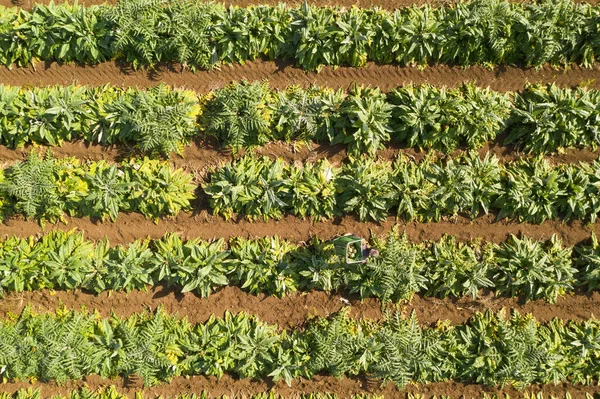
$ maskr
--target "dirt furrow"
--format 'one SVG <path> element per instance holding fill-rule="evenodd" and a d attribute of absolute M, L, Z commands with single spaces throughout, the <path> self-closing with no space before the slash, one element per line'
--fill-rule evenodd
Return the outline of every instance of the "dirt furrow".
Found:
<path fill-rule="evenodd" d="M 0 225 L 0 236 L 13 235 L 24 237 L 52 230 L 63 230 L 78 229 L 84 231 L 87 238 L 93 240 L 108 238 L 112 244 L 125 244 L 140 238 L 159 238 L 168 232 L 178 232 L 185 238 L 199 238 L 204 239 L 242 237 L 261 237 L 274 235 L 297 242 L 307 241 L 316 236 L 322 239 L 330 239 L 341 234 L 352 233 L 369 238 L 371 233 L 378 235 L 385 235 L 396 225 L 401 232 L 405 232 L 411 241 L 438 240 L 445 234 L 456 236 L 460 240 L 482 238 L 491 242 L 500 242 L 506 240 L 511 234 L 531 237 L 535 239 L 547 239 L 555 234 L 562 239 L 565 245 L 573 245 L 589 239 L 592 232 L 600 236 L 600 222 L 588 225 L 576 220 L 564 223 L 554 220 L 545 222 L 539 225 L 512 221 L 496 221 L 493 215 L 482 216 L 473 220 L 461 217 L 450 220 L 426 223 L 397 221 L 392 216 L 380 223 L 372 222 L 361 222 L 354 216 L 336 217 L 332 220 L 317 222 L 303 220 L 293 216 L 286 216 L 279 220 L 262 221 L 232 220 L 226 221 L 221 217 L 209 215 L 205 210 L 197 214 L 183 213 L 172 219 L 161 220 L 157 223 L 147 220 L 140 214 L 120 214 L 114 223 L 108 221 L 104 223 L 86 218 L 65 217 L 65 223 L 52 224 L 48 222 L 43 229 L 36 221 L 27 221 L 20 218 L 9 219 Z"/>
<path fill-rule="evenodd" d="M 73 157 L 83 160 L 105 160 L 113 162 L 144 156 L 125 146 L 106 147 L 87 144 L 82 141 L 64 142 L 61 146 L 49 146 L 29 145 L 24 148 L 13 149 L 0 145 L 0 165 L 7 166 L 19 160 L 26 159 L 28 154 L 33 150 L 40 151 L 44 153 L 49 149 L 56 158 Z M 326 144 L 273 142 L 250 150 L 240 150 L 236 157 L 251 152 L 258 155 L 264 155 L 273 158 L 281 158 L 290 163 L 301 162 L 299 163 L 312 162 L 325 158 L 335 166 L 339 166 L 348 158 L 347 146 Z M 232 160 L 234 156 L 227 148 L 223 148 L 213 138 L 204 138 L 186 145 L 181 156 L 173 154 L 169 160 L 173 167 L 183 168 L 202 177 L 205 172 Z M 569 148 L 561 152 L 547 155 L 546 159 L 555 164 L 561 164 L 583 162 L 591 162 L 599 158 L 600 148 L 595 150 L 588 148 Z M 488 153 L 497 156 L 501 163 L 508 162 L 530 156 L 517 150 L 514 146 L 501 144 L 503 140 L 500 136 L 495 142 L 490 142 L 477 151 L 483 156 Z M 385 148 L 376 152 L 379 159 L 393 161 L 402 153 L 418 161 L 434 150 L 420 150 L 412 148 L 404 148 L 395 143 L 388 143 Z M 449 156 L 458 157 L 465 150 L 457 150 Z M 440 156 L 446 155 L 440 152 Z"/>
<path fill-rule="evenodd" d="M 335 393 L 341 398 L 348 398 L 358 393 L 383 395 L 384 399 L 408 399 L 409 394 L 421 394 L 423 399 L 445 396 L 457 399 L 461 397 L 479 399 L 486 395 L 502 394 L 512 398 L 524 398 L 526 393 L 543 393 L 545 398 L 552 395 L 558 399 L 563 399 L 568 392 L 573 399 L 586 399 L 586 393 L 596 398 L 600 393 L 600 387 L 577 385 L 565 383 L 554 385 L 533 385 L 521 391 L 509 386 L 503 388 L 453 382 L 432 383 L 424 385 L 408 385 L 402 391 L 391 384 L 382 387 L 379 381 L 361 378 L 339 378 L 327 376 L 315 376 L 310 380 L 297 378 L 289 387 L 282 381 L 275 383 L 269 380 L 238 379 L 226 374 L 222 378 L 199 376 L 174 378 L 170 383 L 144 388 L 140 380 L 125 380 L 121 378 L 103 379 L 95 375 L 84 378 L 80 381 L 70 381 L 63 384 L 34 382 L 36 383 L 18 382 L 1 384 L 0 389 L 4 392 L 11 393 L 21 389 L 40 388 L 42 398 L 57 394 L 68 395 L 72 390 L 86 386 L 90 389 L 95 390 L 112 385 L 122 393 L 133 399 L 136 392 L 142 392 L 146 398 L 164 397 L 171 398 L 178 394 L 198 394 L 204 390 L 217 397 L 221 395 L 251 395 L 256 393 L 272 391 L 290 398 L 298 398 L 301 393 L 324 392 Z"/>
<path fill-rule="evenodd" d="M 277 324 L 283 328 L 293 328 L 302 326 L 308 318 L 315 316 L 328 316 L 347 305 L 351 306 L 352 316 L 361 319 L 381 320 L 383 316 L 381 301 L 371 298 L 362 301 L 350 295 L 313 291 L 305 293 L 294 293 L 282 298 L 263 294 L 255 295 L 244 292 L 239 287 L 228 286 L 218 290 L 206 298 L 201 298 L 193 293 L 182 293 L 175 289 L 157 286 L 149 287 L 147 291 L 115 292 L 96 294 L 79 291 L 53 291 L 47 290 L 8 294 L 0 300 L 0 317 L 4 318 L 11 314 L 19 314 L 28 303 L 38 313 L 54 312 L 60 305 L 72 310 L 86 309 L 98 311 L 104 317 L 109 317 L 112 311 L 119 316 L 125 317 L 161 306 L 169 313 L 187 317 L 191 323 L 205 323 L 212 314 L 222 318 L 226 311 L 249 313 L 270 324 Z M 458 299 L 427 298 L 417 295 L 408 303 L 396 305 L 407 315 L 414 311 L 422 325 L 432 325 L 441 320 L 448 320 L 454 324 L 463 324 L 476 313 L 490 309 L 496 311 L 503 309 L 533 314 L 539 322 L 547 322 L 554 318 L 566 320 L 586 320 L 600 314 L 600 293 L 594 292 L 589 294 L 568 295 L 559 298 L 556 305 L 540 300 L 526 302 L 519 298 L 497 297 L 490 293 L 484 293 L 477 299 L 466 297 Z"/>
<path fill-rule="evenodd" d="M 155 86 L 162 82 L 177 87 L 182 87 L 204 93 L 221 87 L 231 82 L 245 79 L 250 81 L 268 79 L 273 88 L 283 88 L 293 85 L 307 86 L 314 84 L 336 88 L 347 88 L 354 82 L 387 90 L 409 83 L 428 83 L 438 85 L 456 86 L 466 81 L 473 81 L 479 85 L 499 91 L 514 91 L 522 89 L 525 83 L 554 82 L 561 86 L 576 86 L 583 82 L 594 88 L 600 88 L 600 64 L 596 64 L 590 69 L 574 66 L 566 70 L 545 66 L 539 69 L 502 66 L 492 69 L 476 66 L 463 68 L 438 65 L 421 69 L 414 67 L 403 67 L 392 65 L 376 65 L 371 63 L 361 68 L 342 67 L 336 68 L 326 67 L 319 73 L 308 73 L 286 62 L 251 61 L 243 65 L 222 66 L 220 70 L 192 72 L 183 70 L 177 65 L 158 66 L 153 70 L 133 70 L 127 65 L 111 62 L 104 63 L 94 66 L 60 65 L 52 63 L 47 65 L 38 64 L 36 68 L 12 68 L 0 67 L 0 82 L 12 85 L 34 85 L 43 86 L 59 84 L 101 85 L 108 84 L 126 87 L 136 86 L 141 87 Z"/>

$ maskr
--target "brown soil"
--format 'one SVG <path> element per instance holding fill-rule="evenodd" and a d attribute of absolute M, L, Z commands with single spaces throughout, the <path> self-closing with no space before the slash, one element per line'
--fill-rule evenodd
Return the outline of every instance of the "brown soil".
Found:
<path fill-rule="evenodd" d="M 332 165 L 339 166 L 348 158 L 347 146 L 340 145 L 274 142 L 251 150 L 243 150 L 234 155 L 226 148 L 220 147 L 215 140 L 208 138 L 197 142 L 193 142 L 186 146 L 182 156 L 173 154 L 169 161 L 173 167 L 182 168 L 196 175 L 198 179 L 202 180 L 207 172 L 228 162 L 235 158 L 251 152 L 258 155 L 284 159 L 287 163 L 299 163 L 312 162 L 326 158 Z M 13 149 L 0 145 L 0 166 L 7 166 L 17 161 L 26 159 L 28 154 L 33 150 L 44 153 L 49 149 L 56 158 L 71 157 L 90 161 L 106 160 L 112 162 L 116 162 L 133 157 L 143 157 L 127 146 L 104 147 L 99 145 L 90 145 L 80 141 L 64 143 L 60 146 L 47 146 L 29 145 L 25 148 Z M 560 153 L 550 154 L 545 157 L 554 164 L 561 164 L 583 162 L 591 162 L 599 158 L 600 149 L 580 148 L 582 149 L 569 148 Z M 499 138 L 496 142 L 488 143 L 477 151 L 483 156 L 487 153 L 497 156 L 502 163 L 530 156 L 519 151 L 513 146 L 500 144 L 503 139 Z M 417 161 L 421 160 L 428 153 L 433 152 L 409 148 L 403 148 L 394 143 L 389 143 L 386 148 L 377 153 L 379 159 L 393 161 L 402 153 Z M 450 156 L 455 157 L 464 151 L 458 150 Z M 443 157 L 443 153 L 438 154 Z"/>
<path fill-rule="evenodd" d="M 49 397 L 56 394 L 66 395 L 72 390 L 86 386 L 90 389 L 95 390 L 112 385 L 116 386 L 118 391 L 133 398 L 136 392 L 143 392 L 145 398 L 163 397 L 171 398 L 178 394 L 200 393 L 204 389 L 214 396 L 227 395 L 248 395 L 271 391 L 289 398 L 298 398 L 302 393 L 323 392 L 335 393 L 341 398 L 348 398 L 357 393 L 382 395 L 387 399 L 398 398 L 407 399 L 409 393 L 423 395 L 423 399 L 445 396 L 452 398 L 483 398 L 483 395 L 501 394 L 513 398 L 523 398 L 526 392 L 536 393 L 542 392 L 545 398 L 552 395 L 558 399 L 563 399 L 568 392 L 573 399 L 585 399 L 587 393 L 596 399 L 600 393 L 600 387 L 575 385 L 565 383 L 556 385 L 532 385 L 525 391 L 520 391 L 510 387 L 503 388 L 453 382 L 434 383 L 423 385 L 409 385 L 402 390 L 398 389 L 392 383 L 382 388 L 378 380 L 359 378 L 339 378 L 327 376 L 314 376 L 312 380 L 300 379 L 293 381 L 290 388 L 282 381 L 274 382 L 261 380 L 239 379 L 226 374 L 219 380 L 215 377 L 196 376 L 175 378 L 169 383 L 151 387 L 144 387 L 139 379 L 125 380 L 120 378 L 106 379 L 93 375 L 76 382 L 70 381 L 64 384 L 15 382 L 0 385 L 4 392 L 11 393 L 21 389 L 40 388 L 42 397 Z"/>
<path fill-rule="evenodd" d="M 17 85 L 36 85 L 43 86 L 59 84 L 66 85 L 74 83 L 84 85 L 100 85 L 109 84 L 126 87 L 145 87 L 158 85 L 162 82 L 177 87 L 182 87 L 199 92 L 207 92 L 223 86 L 231 82 L 245 79 L 251 81 L 268 79 L 273 88 L 283 88 L 293 85 L 307 86 L 314 84 L 336 88 L 348 88 L 354 81 L 360 84 L 379 87 L 383 90 L 388 90 L 404 84 L 425 82 L 436 85 L 457 86 L 468 80 L 499 91 L 516 91 L 522 89 L 525 83 L 554 82 L 561 86 L 576 86 L 583 82 L 594 88 L 600 88 L 600 63 L 588 69 L 577 66 L 573 66 L 566 70 L 546 66 L 539 69 L 502 66 L 492 69 L 476 66 L 464 68 L 441 65 L 432 66 L 421 70 L 419 68 L 369 64 L 361 68 L 342 67 L 336 68 L 326 67 L 319 73 L 308 73 L 288 63 L 280 62 L 252 61 L 242 65 L 222 66 L 220 70 L 192 72 L 183 70 L 177 65 L 158 66 L 155 70 L 133 70 L 128 66 L 110 62 L 92 66 L 63 65 L 51 64 L 34 67 L 8 69 L 4 66 L 0 67 L 0 79 L 4 84 Z"/>
<path fill-rule="evenodd" d="M 480 217 L 474 220 L 458 217 L 454 220 L 426 223 L 397 221 L 392 217 L 381 223 L 359 221 L 353 216 L 337 217 L 330 221 L 314 222 L 291 216 L 287 216 L 278 221 L 269 221 L 225 220 L 202 211 L 197 215 L 183 213 L 172 219 L 161 220 L 156 224 L 139 214 L 120 214 L 115 223 L 94 221 L 87 218 L 66 218 L 67 223 L 47 224 L 43 230 L 36 221 L 26 221 L 20 218 L 11 219 L 0 225 L 0 235 L 15 235 L 24 237 L 41 233 L 45 231 L 78 229 L 84 231 L 88 239 L 97 240 L 107 237 L 112 244 L 124 244 L 139 238 L 159 238 L 168 232 L 178 232 L 185 238 L 199 238 L 203 239 L 241 237 L 261 237 L 274 235 L 297 242 L 307 241 L 316 236 L 322 239 L 330 239 L 336 236 L 350 232 L 362 236 L 369 237 L 371 233 L 378 235 L 386 235 L 395 225 L 413 241 L 438 240 L 445 234 L 455 236 L 460 240 L 483 238 L 491 242 L 500 242 L 505 240 L 512 234 L 519 236 L 527 236 L 537 239 L 547 239 L 555 234 L 562 239 L 565 245 L 572 245 L 589 239 L 592 232 L 600 236 L 600 222 L 589 225 L 576 221 L 564 223 L 557 221 L 548 221 L 538 225 L 511 221 L 503 221 L 495 222 L 492 215 Z"/>
<path fill-rule="evenodd" d="M 159 286 L 149 287 L 148 291 L 118 292 L 107 292 L 97 295 L 80 291 L 51 291 L 47 290 L 9 294 L 0 300 L 0 317 L 6 318 L 9 313 L 19 314 L 28 303 L 39 313 L 53 312 L 62 305 L 71 310 L 85 309 L 98 311 L 104 317 L 109 317 L 112 311 L 119 316 L 125 317 L 162 306 L 167 313 L 186 317 L 191 323 L 203 323 L 212 315 L 222 318 L 226 311 L 249 313 L 270 324 L 277 324 L 283 328 L 301 327 L 308 318 L 315 316 L 328 316 L 347 305 L 351 306 L 352 317 L 362 319 L 379 320 L 383 318 L 383 305 L 379 300 L 372 298 L 361 301 L 350 295 L 331 294 L 320 291 L 304 293 L 294 293 L 282 298 L 262 294 L 253 296 L 237 287 L 225 287 L 205 298 L 201 298 L 192 293 L 182 293 Z M 414 311 L 422 325 L 433 325 L 439 320 L 448 320 L 454 324 L 463 324 L 477 312 L 504 309 L 521 313 L 531 313 L 540 322 L 547 322 L 554 318 L 565 320 L 586 320 L 600 314 L 600 292 L 562 296 L 554 305 L 542 300 L 526 302 L 518 298 L 496 297 L 490 293 L 485 293 L 475 300 L 471 298 L 450 299 L 428 298 L 417 295 L 407 304 L 398 306 L 406 315 Z"/>
<path fill-rule="evenodd" d="M 435 6 L 439 6 L 457 3 L 459 0 L 317 0 L 309 1 L 310 5 L 325 6 L 341 6 L 348 7 L 355 6 L 365 8 L 375 6 L 385 9 L 391 10 L 407 6 L 429 4 Z M 288 0 L 284 1 L 278 0 L 230 0 L 221 2 L 228 6 L 233 5 L 244 7 L 255 5 L 268 4 L 275 5 L 281 2 L 285 2 L 289 6 L 298 6 L 302 4 L 303 0 Z M 26 9 L 30 9 L 37 3 L 47 4 L 51 0 L 0 0 L 0 5 L 7 7 L 20 7 Z M 81 0 L 77 3 L 85 5 L 115 4 L 118 0 Z M 598 4 L 599 0 L 575 0 L 575 3 L 581 3 Z M 523 2 L 531 0 L 513 0 L 513 2 Z M 60 4 L 60 1 L 55 2 Z"/>
<path fill-rule="evenodd" d="M 184 147 L 183 154 L 179 155 L 173 153 L 169 160 L 172 166 L 198 173 L 201 178 L 205 172 L 246 154 L 252 153 L 273 158 L 281 158 L 289 163 L 298 163 L 313 162 L 325 158 L 333 165 L 340 165 L 348 158 L 347 145 L 337 145 L 301 142 L 272 142 L 250 149 L 242 149 L 234 154 L 229 148 L 221 146 L 215 138 L 206 136 L 195 140 Z M 4 162 L 5 166 L 26 158 L 32 150 L 44 153 L 49 150 L 56 158 L 73 157 L 83 160 L 117 162 L 134 157 L 143 157 L 144 153 L 139 153 L 133 148 L 126 145 L 106 146 L 86 143 L 82 141 L 66 142 L 59 146 L 28 145 L 23 148 L 9 148 L 0 144 L 0 162 Z M 501 134 L 493 141 L 482 146 L 477 152 L 482 156 L 488 154 L 497 156 L 502 164 L 535 155 L 522 152 L 512 145 L 504 145 L 505 134 Z M 600 157 L 600 148 L 593 150 L 589 148 L 566 148 L 559 152 L 548 154 L 544 157 L 554 164 L 562 164 L 584 162 L 592 162 Z M 396 143 L 387 143 L 385 148 L 377 151 L 377 157 L 383 160 L 394 161 L 401 153 L 417 161 L 422 160 L 427 154 L 435 151 L 404 147 Z M 467 150 L 461 149 L 449 154 L 438 152 L 439 157 L 458 157 Z"/>

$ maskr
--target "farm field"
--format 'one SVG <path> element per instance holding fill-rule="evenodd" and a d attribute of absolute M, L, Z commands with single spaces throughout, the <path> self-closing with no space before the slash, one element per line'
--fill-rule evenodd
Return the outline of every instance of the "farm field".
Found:
<path fill-rule="evenodd" d="M 390 399 L 470 398 L 589 399 L 600 397 L 600 140 L 600 7 L 597 1 L 551 1 L 319 0 L 315 2 L 252 0 L 206 3 L 195 0 L 85 0 L 69 5 L 37 0 L 1 0 L 0 13 L 0 399 L 250 398 L 255 399 Z M 365 239 L 365 246 L 340 247 L 335 239 L 349 233 Z"/>

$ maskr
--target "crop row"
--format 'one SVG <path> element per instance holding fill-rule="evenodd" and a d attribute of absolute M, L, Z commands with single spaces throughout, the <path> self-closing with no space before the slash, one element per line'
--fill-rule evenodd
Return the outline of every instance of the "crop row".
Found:
<path fill-rule="evenodd" d="M 535 153 L 551 152 L 563 147 L 596 147 L 600 139 L 597 132 L 600 128 L 600 90 L 559 88 L 553 84 L 546 86 L 528 86 L 520 93 L 504 94 L 467 84 L 457 88 L 439 88 L 428 85 L 400 87 L 386 94 L 374 88 L 353 87 L 348 91 L 312 87 L 308 89 L 293 87 L 280 91 L 270 90 L 267 83 L 242 83 L 232 84 L 200 97 L 192 92 L 161 86 L 147 90 L 110 87 L 74 87 L 21 88 L 0 85 L 0 104 L 2 111 L 0 122 L 0 143 L 12 148 L 31 143 L 54 145 L 78 139 L 106 145 L 130 144 L 146 154 L 167 156 L 172 152 L 180 153 L 193 137 L 214 136 L 224 145 L 237 149 L 259 145 L 276 140 L 336 143 L 345 143 L 352 154 L 372 153 L 390 142 L 412 147 L 431 148 L 447 152 L 460 148 L 477 148 L 506 132 L 506 144 L 516 143 L 524 150 Z"/>
<path fill-rule="evenodd" d="M 595 319 L 565 322 L 557 319 L 542 325 L 530 315 L 515 314 L 509 318 L 500 313 L 477 314 L 465 324 L 453 325 L 443 322 L 434 327 L 421 327 L 414 314 L 409 319 L 394 311 L 382 322 L 356 321 L 348 317 L 349 307 L 330 318 L 314 318 L 302 328 L 281 331 L 248 315 L 226 313 L 223 319 L 211 317 L 207 322 L 192 325 L 185 319 L 180 320 L 159 310 L 154 314 L 135 314 L 127 318 L 111 317 L 105 320 L 96 315 L 60 310 L 54 315 L 33 315 L 27 308 L 14 320 L 0 322 L 0 376 L 9 380 L 32 378 L 62 382 L 71 379 L 78 380 L 93 373 L 106 377 L 139 375 L 149 385 L 181 375 L 222 375 L 230 372 L 239 377 L 285 379 L 289 385 L 297 377 L 309 378 L 316 374 L 328 374 L 339 377 L 357 375 L 375 377 L 402 387 L 410 382 L 423 383 L 452 380 L 490 385 L 509 384 L 522 388 L 534 383 L 558 383 L 591 384 L 597 379 L 600 366 L 600 322 Z"/>
<path fill-rule="evenodd" d="M 209 197 L 213 212 L 229 218 L 236 214 L 256 218 L 279 218 L 287 212 L 303 217 L 326 218 L 342 214 L 357 214 L 360 220 L 384 220 L 391 212 L 403 219 L 426 221 L 438 220 L 447 216 L 465 215 L 474 218 L 484 213 L 497 212 L 498 218 L 514 218 L 522 222 L 540 223 L 548 219 L 556 218 L 588 220 L 594 222 L 600 210 L 600 162 L 560 165 L 552 165 L 544 158 L 526 159 L 500 164 L 495 156 L 480 157 L 478 153 L 472 152 L 462 156 L 445 160 L 437 160 L 430 154 L 419 164 L 402 155 L 394 163 L 366 158 L 352 158 L 340 168 L 332 166 L 325 160 L 300 166 L 288 165 L 280 159 L 274 161 L 265 157 L 256 158 L 247 156 L 226 165 L 210 174 L 208 183 L 203 185 L 204 191 Z"/>
<path fill-rule="evenodd" d="M 513 3 L 496 0 L 482 0 L 436 8 L 429 6 L 403 8 L 392 12 L 376 9 L 314 7 L 305 4 L 295 9 L 283 5 L 240 8 L 187 0 L 170 1 L 121 0 L 115 6 L 87 7 L 76 5 L 35 5 L 31 12 L 15 8 L 1 10 L 0 19 L 0 63 L 25 65 L 37 59 L 62 62 L 95 63 L 115 59 L 132 63 L 134 67 L 174 61 L 191 68 L 211 68 L 221 63 L 240 63 L 261 57 L 291 60 L 307 70 L 318 70 L 323 65 L 363 66 L 367 61 L 423 65 L 436 62 L 463 65 L 486 64 L 520 64 L 528 66 L 550 63 L 557 64 L 580 63 L 589 67 L 600 53 L 598 40 L 600 12 L 598 7 L 569 1 L 532 3 Z"/>
<path fill-rule="evenodd" d="M 481 289 L 495 290 L 497 295 L 512 296 L 522 295 L 526 300 L 542 298 L 554 303 L 560 294 L 573 293 L 575 289 L 600 290 L 600 246 L 594 236 L 591 244 L 565 248 L 555 236 L 546 242 L 514 237 L 500 244 L 478 242 L 460 243 L 453 237 L 444 237 L 440 241 L 414 244 L 396 232 L 391 232 L 386 239 L 374 238 L 372 245 L 380 251 L 379 257 L 370 257 L 365 264 L 348 265 L 335 251 L 332 243 L 315 241 L 309 246 L 300 245 L 275 237 L 252 239 L 234 238 L 227 243 L 222 239 L 208 242 L 197 239 L 185 241 L 177 234 L 168 234 L 159 240 L 139 240 L 127 245 L 111 247 L 107 240 L 95 243 L 85 239 L 82 233 L 51 232 L 37 239 L 12 237 L 0 242 L 0 292 L 25 291 L 44 289 L 84 289 L 98 293 L 108 290 L 123 290 L 144 289 L 149 285 L 164 285 L 185 292 L 193 291 L 205 298 L 221 286 L 235 285 L 252 294 L 264 293 L 281 296 L 297 291 L 323 290 L 356 293 L 362 298 L 375 297 L 388 301 L 410 300 L 415 293 L 436 297 L 477 297 Z"/>
<path fill-rule="evenodd" d="M 334 167 L 325 160 L 298 166 L 265 157 L 245 156 L 212 171 L 201 188 L 191 184 L 192 175 L 180 169 L 173 169 L 165 162 L 133 159 L 119 165 L 103 161 L 80 163 L 76 158 L 55 159 L 50 156 L 42 157 L 32 152 L 27 160 L 18 162 L 4 170 L 0 178 L 0 203 L 3 216 L 22 214 L 28 217 L 54 221 L 61 219 L 65 214 L 116 219 L 119 212 L 138 212 L 152 219 L 177 215 L 180 211 L 189 210 L 196 191 L 202 189 L 208 197 L 212 211 L 229 219 L 235 214 L 253 219 L 280 218 L 287 213 L 318 220 L 336 215 L 355 214 L 361 220 L 382 220 L 394 212 L 399 218 L 429 221 L 459 215 L 474 217 L 496 211 L 499 219 L 512 218 L 527 222 L 539 223 L 552 218 L 577 219 L 594 222 L 600 210 L 600 162 L 560 165 L 552 165 L 543 158 L 527 159 L 501 164 L 495 156 L 480 157 L 475 151 L 453 159 L 439 160 L 430 155 L 419 164 L 401 155 L 395 163 L 367 158 L 351 158 L 342 167 Z"/>
<path fill-rule="evenodd" d="M 21 161 L 0 172 L 0 203 L 3 215 L 23 214 L 28 217 L 37 217 L 42 221 L 48 220 L 55 221 L 62 219 L 66 213 L 75 216 L 87 216 L 104 219 L 109 216 L 113 221 L 120 212 L 137 212 L 156 220 L 160 217 L 177 214 L 183 209 L 189 209 L 195 186 L 191 184 L 192 176 L 180 169 L 173 169 L 165 162 L 145 159 L 133 160 L 119 164 L 110 164 L 105 161 L 89 162 L 82 163 L 76 158 L 55 159 L 49 154 L 43 157 L 32 151 L 26 161 Z"/>

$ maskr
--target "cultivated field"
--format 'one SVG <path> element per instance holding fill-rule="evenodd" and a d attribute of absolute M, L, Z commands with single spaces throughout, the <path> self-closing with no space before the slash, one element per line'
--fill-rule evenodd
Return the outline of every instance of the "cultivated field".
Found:
<path fill-rule="evenodd" d="M 357 398 L 592 398 L 600 396 L 600 275 L 600 78 L 600 8 L 595 0 L 547 2 L 379 0 L 292 2 L 245 0 L 216 4 L 190 0 L 83 1 L 73 4 L 5 0 L 0 9 L 0 333 L 0 399 L 35 399 L 56 396 L 75 399 L 168 398 Z M 332 240 L 349 232 L 364 238 L 379 254 L 352 265 Z"/>

